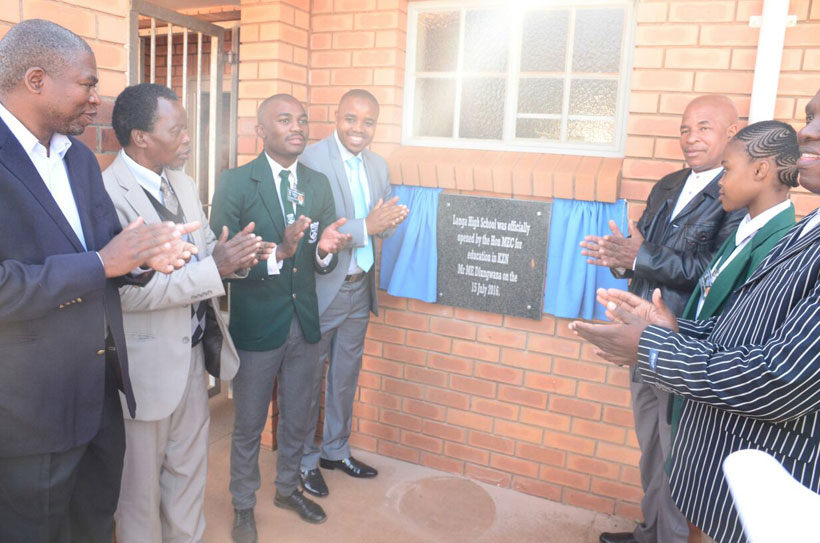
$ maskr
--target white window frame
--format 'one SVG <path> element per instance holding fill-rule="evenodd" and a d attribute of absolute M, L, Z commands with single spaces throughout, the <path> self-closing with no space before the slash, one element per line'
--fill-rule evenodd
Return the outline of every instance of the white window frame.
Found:
<path fill-rule="evenodd" d="M 402 145 L 413 146 L 565 154 L 610 157 L 623 157 L 625 153 L 626 131 L 635 28 L 635 0 L 465 0 L 409 2 L 402 135 Z M 419 72 L 426 78 L 456 78 L 453 124 L 453 133 L 457 134 L 459 129 L 463 78 L 470 76 L 462 72 L 465 11 L 477 8 L 502 8 L 512 11 L 512 19 L 515 23 L 510 36 L 506 74 L 483 73 L 482 76 L 500 75 L 506 80 L 503 135 L 501 140 L 494 140 L 447 137 L 413 137 L 418 27 L 419 15 L 427 12 L 458 11 L 460 16 L 458 57 L 456 70 L 452 72 Z M 573 52 L 574 10 L 570 10 L 567 55 L 564 71 L 564 86 L 562 114 L 518 114 L 517 109 L 520 72 L 520 57 L 524 12 L 529 9 L 546 8 L 571 8 L 604 7 L 624 7 L 624 25 L 621 43 L 621 62 L 618 74 L 571 73 L 571 61 Z M 577 118 L 568 114 L 570 82 L 575 79 L 616 80 L 620 82 L 616 100 L 614 141 L 608 144 L 544 141 L 515 137 L 516 118 L 561 118 L 561 140 L 565 137 L 568 121 Z M 609 117 L 576 117 L 583 120 L 613 120 Z"/>

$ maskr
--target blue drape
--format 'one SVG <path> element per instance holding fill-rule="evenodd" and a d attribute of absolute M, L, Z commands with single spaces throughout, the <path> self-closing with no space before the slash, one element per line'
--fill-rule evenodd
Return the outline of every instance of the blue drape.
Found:
<path fill-rule="evenodd" d="M 432 303 L 437 300 L 437 216 L 439 196 L 443 189 L 393 185 L 393 195 L 399 197 L 399 203 L 407 206 L 410 211 L 406 220 L 399 225 L 395 233 L 383 241 L 381 253 L 380 287 L 393 296 L 412 298 Z"/>
<path fill-rule="evenodd" d="M 623 233 L 627 231 L 626 201 L 622 200 L 612 203 L 595 202 L 555 199 L 553 203 L 550 230 L 544 312 L 563 318 L 605 319 L 604 310 L 595 300 L 596 288 L 627 288 L 627 281 L 614 278 L 608 268 L 587 264 L 586 257 L 581 255 L 579 245 L 586 235 L 604 235 L 612 233 L 607 225 L 610 219 L 614 219 Z"/>

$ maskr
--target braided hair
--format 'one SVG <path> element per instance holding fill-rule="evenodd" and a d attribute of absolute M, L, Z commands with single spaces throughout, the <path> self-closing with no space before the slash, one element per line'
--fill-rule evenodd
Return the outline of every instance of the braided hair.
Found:
<path fill-rule="evenodd" d="M 745 144 L 745 150 L 752 160 L 773 157 L 779 182 L 789 187 L 796 187 L 798 183 L 798 172 L 796 164 L 800 156 L 799 148 L 796 131 L 789 125 L 779 121 L 770 120 L 754 123 L 743 128 L 735 135 L 734 139 Z"/>

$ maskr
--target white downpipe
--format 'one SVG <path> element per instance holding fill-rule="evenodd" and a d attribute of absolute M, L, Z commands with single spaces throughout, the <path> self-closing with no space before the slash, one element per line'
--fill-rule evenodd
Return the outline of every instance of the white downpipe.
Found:
<path fill-rule="evenodd" d="M 780 71 L 785 33 L 788 19 L 789 0 L 764 0 L 758 44 L 749 117 L 749 123 L 772 119 L 774 114 Z"/>

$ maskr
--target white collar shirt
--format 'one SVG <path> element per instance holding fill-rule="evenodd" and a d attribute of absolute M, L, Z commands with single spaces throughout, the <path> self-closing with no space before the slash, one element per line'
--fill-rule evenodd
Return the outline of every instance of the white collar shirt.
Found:
<path fill-rule="evenodd" d="M 280 207 L 285 218 L 284 208 L 281 196 L 281 173 L 284 169 L 289 172 L 288 182 L 289 181 L 290 188 L 295 188 L 298 182 L 297 177 L 297 165 L 298 161 L 294 161 L 291 165 L 287 167 L 283 166 L 277 162 L 266 153 L 264 154 L 270 166 L 275 184 Z M 297 218 L 299 215 L 299 211 L 296 204 L 293 202 L 294 211 Z"/>
<path fill-rule="evenodd" d="M 287 222 L 285 215 L 283 203 L 281 195 L 281 179 L 280 175 L 283 170 L 289 171 L 288 181 L 291 188 L 297 188 L 297 173 L 296 175 L 298 161 L 294 161 L 289 167 L 285 167 L 277 162 L 265 152 L 265 156 L 268 162 L 272 172 L 275 184 L 276 190 L 283 216 Z M 283 261 L 279 261 L 274 256 L 267 260 L 268 275 L 278 275 L 283 267 Z M 319 264 L 325 267 L 329 265 L 333 255 L 330 253 L 323 259 L 319 258 L 318 253 L 318 244 L 317 242 L 316 255 L 316 259 Z M 301 214 L 296 203 L 292 203 L 294 209 L 294 213 L 296 218 Z"/>
<path fill-rule="evenodd" d="M 670 216 L 670 221 L 674 219 L 695 197 L 699 193 L 706 188 L 706 186 L 724 169 L 721 167 L 716 168 L 700 172 L 691 171 L 682 189 L 672 213 Z"/>
<path fill-rule="evenodd" d="M 150 194 L 159 202 L 164 204 L 163 197 L 161 190 L 161 182 L 163 177 L 167 180 L 168 178 L 165 170 L 159 175 L 153 171 L 143 166 L 132 159 L 123 149 L 120 154 L 129 170 L 135 178 L 140 186 Z"/>
<path fill-rule="evenodd" d="M 72 143 L 66 135 L 56 133 L 52 135 L 48 150 L 43 146 L 34 134 L 25 127 L 10 111 L 0 104 L 0 117 L 21 145 L 29 158 L 69 224 L 79 239 L 83 247 L 87 248 L 81 221 L 69 178 L 64 158 Z"/>
<path fill-rule="evenodd" d="M 820 222 L 820 211 L 817 211 L 813 217 L 806 222 L 801 231 L 798 237 L 798 241 L 800 239 L 812 231 Z"/>

